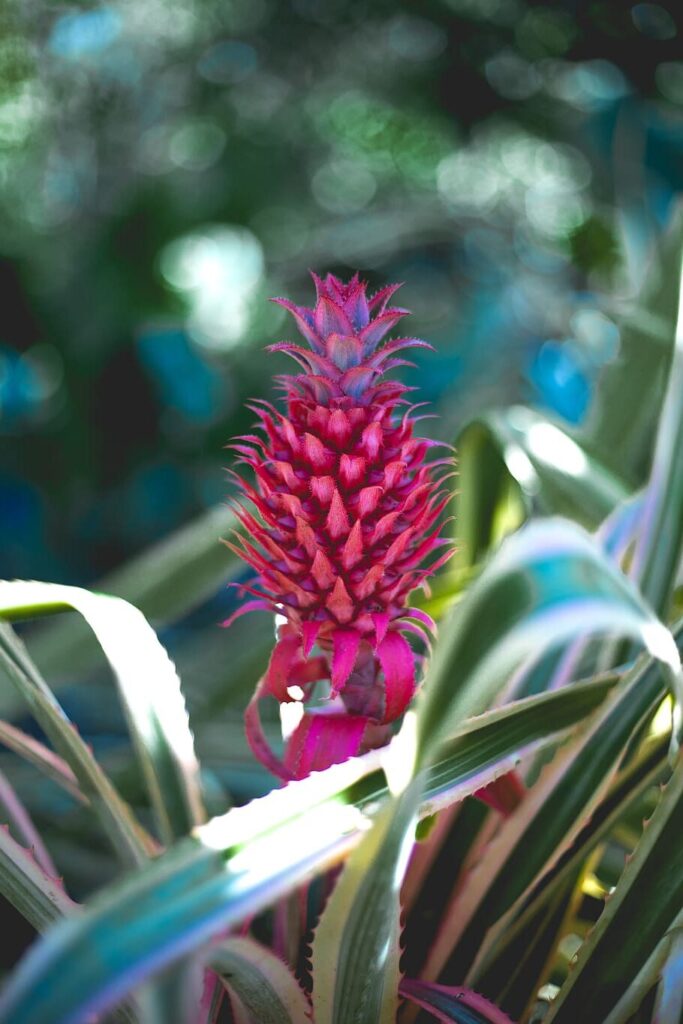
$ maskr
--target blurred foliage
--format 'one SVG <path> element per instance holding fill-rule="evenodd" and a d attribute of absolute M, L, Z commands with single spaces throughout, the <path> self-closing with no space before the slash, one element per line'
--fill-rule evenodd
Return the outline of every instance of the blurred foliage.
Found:
<path fill-rule="evenodd" d="M 596 415 L 596 381 L 621 348 L 614 294 L 628 299 L 639 289 L 651 245 L 682 182 L 683 78 L 678 62 L 682 13 L 676 4 L 541 4 L 512 0 L 374 0 L 118 0 L 98 5 L 6 0 L 0 13 L 0 281 L 4 297 L 0 345 L 0 499 L 5 527 L 0 574 L 88 583 L 225 495 L 223 443 L 250 422 L 244 398 L 267 394 L 281 357 L 265 357 L 262 348 L 285 330 L 282 314 L 265 299 L 286 289 L 305 295 L 307 267 L 347 274 L 357 267 L 374 283 L 405 279 L 401 302 L 417 312 L 411 329 L 435 343 L 438 353 L 422 357 L 412 379 L 441 414 L 431 429 L 448 438 L 473 415 L 502 402 L 532 402 L 576 426 Z M 649 454 L 641 449 L 619 468 L 633 483 L 642 478 Z"/>

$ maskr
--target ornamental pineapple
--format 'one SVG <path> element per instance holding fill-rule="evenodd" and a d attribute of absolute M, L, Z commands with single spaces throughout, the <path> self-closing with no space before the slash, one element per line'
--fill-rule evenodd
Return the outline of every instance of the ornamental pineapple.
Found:
<path fill-rule="evenodd" d="M 424 612 L 409 606 L 409 594 L 452 555 L 451 542 L 440 535 L 441 514 L 450 497 L 437 480 L 434 468 L 452 464 L 448 457 L 425 463 L 426 452 L 437 443 L 414 435 L 416 405 L 407 402 L 407 385 L 383 378 L 386 372 L 407 362 L 396 354 L 410 347 L 431 347 L 416 337 L 382 341 L 409 311 L 388 305 L 398 285 L 390 285 L 369 298 L 357 274 L 347 284 L 330 274 L 323 280 L 313 275 L 318 297 L 312 310 L 281 298 L 274 300 L 290 312 L 309 348 L 284 341 L 269 348 L 292 356 L 303 372 L 277 378 L 286 400 L 286 413 L 263 401 L 250 406 L 258 415 L 261 434 L 242 435 L 232 446 L 254 474 L 253 484 L 234 474 L 253 511 L 237 501 L 234 509 L 245 530 L 230 547 L 258 573 L 253 585 L 242 586 L 255 597 L 236 614 L 263 608 L 279 614 L 278 638 L 269 665 L 246 712 L 246 732 L 255 756 L 283 779 L 297 778 L 328 766 L 386 738 L 388 726 L 406 710 L 416 689 L 416 657 L 404 634 L 413 633 L 425 644 L 435 624 Z M 330 685 L 326 702 L 304 713 L 280 761 L 266 742 L 258 713 L 258 701 L 269 694 L 282 703 L 300 700 L 305 706 L 321 679 Z M 425 559 L 441 548 L 447 548 L 426 566 Z"/>

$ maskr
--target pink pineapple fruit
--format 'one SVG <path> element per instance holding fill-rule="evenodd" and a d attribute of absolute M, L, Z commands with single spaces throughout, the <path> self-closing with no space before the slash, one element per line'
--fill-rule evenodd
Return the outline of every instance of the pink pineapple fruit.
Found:
<path fill-rule="evenodd" d="M 449 457 L 425 463 L 426 451 L 438 443 L 414 435 L 414 409 L 405 397 L 410 388 L 394 380 L 382 379 L 385 372 L 407 363 L 395 354 L 408 347 L 432 347 L 414 337 L 382 341 L 408 311 L 387 305 L 399 285 L 390 285 L 369 298 L 357 274 L 346 284 L 330 274 L 323 281 L 313 274 L 318 297 L 314 309 L 298 306 L 283 298 L 274 300 L 290 312 L 310 349 L 285 341 L 270 347 L 293 357 L 304 372 L 277 378 L 286 398 L 286 413 L 263 401 L 254 406 L 262 433 L 241 436 L 232 446 L 254 473 L 254 485 L 234 474 L 255 512 L 236 502 L 236 512 L 245 532 L 231 548 L 258 574 L 257 585 L 242 588 L 256 596 L 236 613 L 265 608 L 280 615 L 277 644 L 245 715 L 247 738 L 257 758 L 283 779 L 303 777 L 386 739 L 390 726 L 407 708 L 416 690 L 415 655 L 404 634 L 416 634 L 424 644 L 435 625 L 425 612 L 408 606 L 409 595 L 452 555 L 451 542 L 440 535 L 440 517 L 449 499 L 434 468 L 453 464 Z M 316 682 L 329 680 L 329 698 L 305 712 L 288 742 L 282 762 L 264 739 L 257 703 L 268 694 L 281 702 L 310 701 Z M 427 566 L 423 562 L 439 548 L 446 548 Z"/>

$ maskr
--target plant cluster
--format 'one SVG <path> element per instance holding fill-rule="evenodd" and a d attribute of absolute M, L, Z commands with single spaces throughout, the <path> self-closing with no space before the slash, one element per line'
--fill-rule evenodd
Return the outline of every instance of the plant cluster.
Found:
<path fill-rule="evenodd" d="M 680 753 L 681 674 L 677 584 L 683 539 L 683 334 L 658 306 L 672 343 L 672 357 L 646 485 L 631 491 L 559 425 L 519 407 L 479 416 L 456 438 L 460 469 L 456 560 L 423 562 L 444 539 L 442 515 L 452 492 L 441 494 L 427 442 L 415 436 L 405 386 L 382 376 L 415 339 L 383 340 L 406 311 L 388 306 L 391 288 L 370 299 L 358 277 L 345 284 L 331 276 L 317 282 L 314 309 L 286 304 L 310 346 L 278 345 L 302 364 L 303 374 L 282 379 L 287 413 L 263 404 L 256 409 L 263 430 L 236 443 L 256 482 L 241 485 L 254 507 L 234 509 L 241 540 L 233 550 L 257 572 L 257 581 L 238 583 L 278 622 L 275 648 L 245 716 L 251 747 L 286 783 L 258 798 L 213 815 L 207 772 L 200 767 L 178 674 L 143 613 L 123 598 L 52 584 L 16 581 L 0 583 L 0 668 L 41 729 L 41 739 L 0 721 L 0 741 L 58 786 L 120 860 L 117 876 L 80 904 L 65 891 L 49 848 L 9 777 L 0 779 L 0 803 L 10 827 L 0 831 L 0 891 L 42 935 L 12 972 L 0 993 L 1 1024 L 63 1024 L 106 1017 L 123 1022 L 385 1024 L 434 1019 L 468 1023 L 671 1024 L 682 1021 L 683 907 L 683 764 Z M 94 634 L 114 673 L 133 742 L 138 796 L 124 778 L 113 780 L 75 729 L 30 652 L 49 667 L 75 656 L 82 641 L 65 620 L 20 639 L 8 622 L 74 609 Z M 162 578 L 142 559 L 120 578 L 165 595 L 185 579 L 198 599 L 216 583 L 214 519 L 165 544 Z M 280 757 L 253 710 L 266 695 L 303 714 Z M 423 629 L 439 621 L 433 652 Z M 638 314 L 659 291 L 648 284 Z M 431 590 L 414 594 L 432 573 Z"/>

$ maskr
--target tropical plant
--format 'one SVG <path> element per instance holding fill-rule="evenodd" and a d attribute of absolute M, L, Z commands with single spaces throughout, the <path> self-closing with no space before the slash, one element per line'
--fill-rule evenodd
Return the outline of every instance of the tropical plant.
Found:
<path fill-rule="evenodd" d="M 178 675 L 142 612 L 159 623 L 172 621 L 237 572 L 238 560 L 213 558 L 217 535 L 236 520 L 220 510 L 127 568 L 105 588 L 119 597 L 46 583 L 2 582 L 0 614 L 7 622 L 75 609 L 85 621 L 111 665 L 135 750 L 135 762 L 105 770 L 75 730 L 48 679 L 66 681 L 93 657 L 80 627 L 63 617 L 21 637 L 7 624 L 0 626 L 0 661 L 8 683 L 39 724 L 41 738 L 0 722 L 0 740 L 66 794 L 69 853 L 107 841 L 120 863 L 115 876 L 81 904 L 72 900 L 57 877 L 50 846 L 33 823 L 45 813 L 21 801 L 21 773 L 0 779 L 0 798 L 10 827 L 0 832 L 0 890 L 42 936 L 12 972 L 0 997 L 0 1022 L 65 1024 L 108 1013 L 119 1021 L 385 1023 L 423 1018 L 462 1022 L 681 1022 L 683 762 L 679 753 L 683 630 L 675 591 L 683 538 L 683 337 L 670 266 L 681 267 L 678 234 L 669 241 L 667 278 L 652 276 L 622 337 L 648 329 L 648 302 L 656 305 L 657 346 L 666 331 L 673 352 L 647 480 L 639 492 L 614 469 L 635 438 L 629 424 L 612 436 L 603 423 L 580 438 L 528 409 L 501 410 L 469 424 L 461 436 L 456 560 L 438 574 L 418 613 L 439 620 L 438 637 L 416 700 L 385 745 L 366 744 L 361 752 L 217 814 L 216 776 L 199 766 Z M 377 644 L 402 622 L 405 592 L 376 612 L 390 621 L 351 619 L 361 639 L 336 643 L 333 619 L 324 618 L 321 656 L 337 690 L 356 672 L 361 644 Z M 330 328 L 337 357 L 315 353 L 322 388 L 332 388 L 362 360 L 349 340 L 368 328 L 357 282 L 341 290 L 327 278 L 318 300 L 358 301 L 357 321 Z M 257 520 L 239 512 L 243 530 L 264 546 L 278 542 Z M 388 694 L 395 667 L 370 648 L 369 659 Z M 243 546 L 265 583 L 282 583 L 247 539 Z M 350 520 L 339 535 L 342 561 L 359 539 Z M 220 635 L 226 649 L 244 647 L 244 633 L 235 626 Z M 286 626 L 304 630 L 300 602 L 286 605 Z M 199 743 L 212 703 L 191 712 Z M 611 369 L 607 389 L 630 377 L 627 360 Z M 274 587 L 258 598 L 283 615 Z M 327 591 L 322 570 L 307 592 Z M 300 671 L 299 646 L 285 669 Z M 441 508 L 430 489 L 424 509 Z M 273 557 L 298 557 L 280 545 Z M 259 634 L 262 656 L 273 642 Z M 4 696 L 6 717 L 17 705 Z M 312 321 L 297 310 L 304 332 Z"/>

